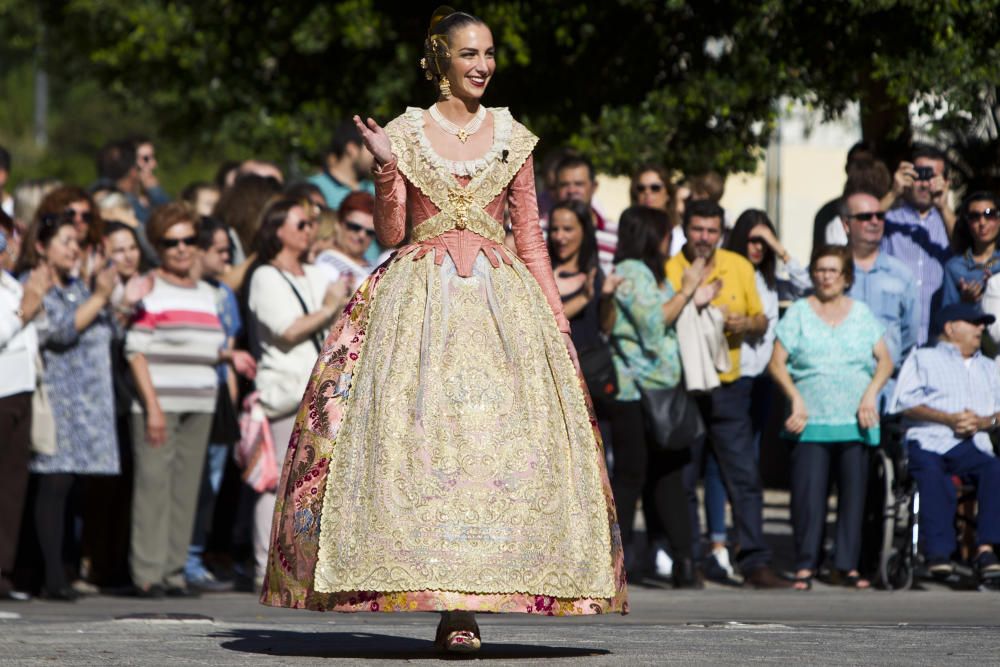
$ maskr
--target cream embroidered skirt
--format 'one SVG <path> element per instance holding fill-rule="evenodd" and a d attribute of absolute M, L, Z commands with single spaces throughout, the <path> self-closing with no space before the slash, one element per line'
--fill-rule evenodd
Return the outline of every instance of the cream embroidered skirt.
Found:
<path fill-rule="evenodd" d="M 412 245 L 374 273 L 358 291 L 321 353 L 300 410 L 278 489 L 270 555 L 262 602 L 269 605 L 340 611 L 437 611 L 455 609 L 559 615 L 627 611 L 621 544 L 600 441 L 591 410 L 548 305 L 535 279 L 519 261 L 494 267 L 480 254 L 471 277 L 459 277 L 449 257 L 437 266 L 433 252 L 415 260 Z"/>

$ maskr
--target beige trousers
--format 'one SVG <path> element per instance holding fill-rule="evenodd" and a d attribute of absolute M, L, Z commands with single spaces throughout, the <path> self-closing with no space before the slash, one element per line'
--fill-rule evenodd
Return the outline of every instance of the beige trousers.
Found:
<path fill-rule="evenodd" d="M 133 583 L 141 588 L 156 584 L 185 587 L 184 568 L 191 539 L 200 484 L 213 417 L 212 413 L 167 413 L 166 415 L 167 439 L 163 445 L 154 448 L 148 444 L 145 432 L 145 416 L 139 413 L 132 416 L 134 459 L 134 492 L 132 504 L 131 539 L 129 562 Z"/>

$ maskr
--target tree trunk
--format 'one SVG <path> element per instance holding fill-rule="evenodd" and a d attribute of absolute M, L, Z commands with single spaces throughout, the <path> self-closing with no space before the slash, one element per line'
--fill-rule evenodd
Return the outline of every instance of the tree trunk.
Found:
<path fill-rule="evenodd" d="M 885 82 L 865 77 L 862 87 L 862 96 L 860 100 L 860 113 L 863 139 L 871 144 L 876 156 L 885 162 L 892 173 L 901 160 L 909 160 L 911 151 L 912 129 L 907 105 L 890 98 L 887 92 Z"/>

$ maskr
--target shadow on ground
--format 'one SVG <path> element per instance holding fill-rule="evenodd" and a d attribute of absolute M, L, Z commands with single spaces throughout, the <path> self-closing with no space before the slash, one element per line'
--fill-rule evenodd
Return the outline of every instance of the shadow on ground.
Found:
<path fill-rule="evenodd" d="M 211 635 L 222 640 L 221 647 L 232 651 L 271 656 L 405 660 L 453 658 L 483 660 L 514 659 L 577 658 L 610 654 L 608 650 L 587 648 L 520 644 L 512 643 L 494 644 L 484 641 L 482 649 L 477 653 L 466 655 L 449 655 L 440 653 L 429 640 L 360 632 L 336 632 L 322 633 L 273 630 L 238 629 Z"/>

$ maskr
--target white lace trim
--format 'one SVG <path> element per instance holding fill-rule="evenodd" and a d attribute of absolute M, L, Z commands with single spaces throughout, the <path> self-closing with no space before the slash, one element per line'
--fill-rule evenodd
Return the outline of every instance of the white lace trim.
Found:
<path fill-rule="evenodd" d="M 420 147 L 422 156 L 431 164 L 455 175 L 474 177 L 493 161 L 499 158 L 502 152 L 508 150 L 513 128 L 513 118 L 507 107 L 487 108 L 493 114 L 494 126 L 494 139 L 491 148 L 481 157 L 473 160 L 461 161 L 446 160 L 433 149 L 424 130 L 424 108 L 408 107 L 404 115 L 409 122 L 410 130 Z"/>

